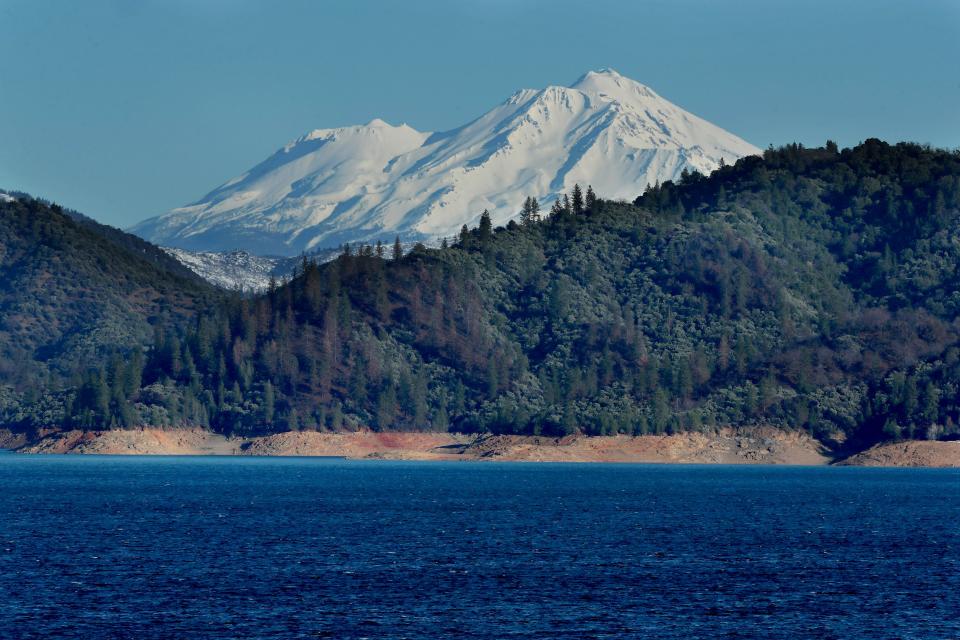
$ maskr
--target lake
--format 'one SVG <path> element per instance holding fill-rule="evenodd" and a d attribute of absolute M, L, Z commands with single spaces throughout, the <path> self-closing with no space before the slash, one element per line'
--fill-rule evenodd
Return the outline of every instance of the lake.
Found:
<path fill-rule="evenodd" d="M 960 472 L 955 470 L 569 464 L 394 462 L 296 458 L 31 456 L 0 454 L 0 637 L 474 638 L 960 638 Z"/>

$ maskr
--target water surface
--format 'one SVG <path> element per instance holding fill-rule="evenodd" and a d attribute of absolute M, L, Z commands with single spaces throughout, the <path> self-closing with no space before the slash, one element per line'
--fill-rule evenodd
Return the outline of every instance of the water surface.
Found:
<path fill-rule="evenodd" d="M 475 638 L 958 638 L 960 631 L 960 472 L 945 470 L 565 464 L 368 462 L 306 458 L 0 456 L 0 637 Z"/>

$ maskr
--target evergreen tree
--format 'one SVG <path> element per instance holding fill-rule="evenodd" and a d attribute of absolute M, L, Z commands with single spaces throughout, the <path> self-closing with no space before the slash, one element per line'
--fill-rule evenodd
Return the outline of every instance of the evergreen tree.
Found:
<path fill-rule="evenodd" d="M 488 210 L 485 209 L 481 215 L 478 230 L 479 237 L 481 242 L 485 243 L 489 242 L 492 237 L 492 220 Z"/>
<path fill-rule="evenodd" d="M 376 416 L 377 425 L 381 431 L 391 429 L 395 421 L 395 416 L 397 408 L 397 400 L 395 388 L 391 383 L 380 391 L 378 398 Z"/>
<path fill-rule="evenodd" d="M 540 207 L 536 198 L 530 196 L 525 199 L 520 216 L 520 221 L 523 226 L 528 226 L 539 221 L 539 215 Z"/>
<path fill-rule="evenodd" d="M 291 408 L 285 418 L 285 427 L 287 431 L 300 431 L 301 425 L 296 408 Z"/>
<path fill-rule="evenodd" d="M 588 185 L 585 198 L 585 205 L 587 210 L 591 212 L 596 212 L 597 198 L 595 193 L 593 190 L 591 185 Z"/>
<path fill-rule="evenodd" d="M 450 425 L 449 416 L 445 407 L 446 406 L 441 405 L 434 416 L 431 427 L 436 431 L 447 431 Z"/>
<path fill-rule="evenodd" d="M 268 379 L 263 386 L 263 404 L 262 411 L 264 423 L 268 426 L 272 425 L 275 411 L 275 392 L 272 384 Z"/>
<path fill-rule="evenodd" d="M 564 212 L 564 208 L 559 196 L 555 200 L 555 201 L 551 208 L 550 213 L 551 218 L 556 219 L 560 217 Z"/>
<path fill-rule="evenodd" d="M 396 261 L 400 260 L 403 256 L 403 251 L 399 236 L 396 236 L 393 246 L 392 255 L 392 260 Z"/>
<path fill-rule="evenodd" d="M 521 225 L 526 226 L 530 223 L 530 212 L 529 203 L 530 199 L 529 195 L 524 201 L 519 218 Z"/>
<path fill-rule="evenodd" d="M 333 410 L 330 427 L 334 432 L 340 431 L 343 427 L 344 419 L 342 406 L 339 401 L 334 401 Z"/>
<path fill-rule="evenodd" d="M 582 214 L 584 210 L 584 202 L 583 193 L 579 185 L 580 184 L 575 184 L 573 188 L 571 200 L 572 204 L 572 210 L 573 214 L 578 215 Z"/>

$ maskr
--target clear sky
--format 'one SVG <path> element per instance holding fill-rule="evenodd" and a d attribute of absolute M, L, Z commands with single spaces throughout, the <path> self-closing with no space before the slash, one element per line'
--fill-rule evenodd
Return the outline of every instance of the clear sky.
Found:
<path fill-rule="evenodd" d="M 796 141 L 815 146 L 830 137 L 847 146 L 869 137 L 924 142 L 951 148 L 960 147 L 960 0 L 465 0 L 302 0 L 0 0 L 0 186 L 48 197 L 114 225 L 125 226 L 197 199 L 308 130 L 368 122 L 375 117 L 425 130 L 441 130 L 463 124 L 522 88 L 571 83 L 589 68 L 610 67 L 649 86 L 674 103 L 762 147 Z"/>

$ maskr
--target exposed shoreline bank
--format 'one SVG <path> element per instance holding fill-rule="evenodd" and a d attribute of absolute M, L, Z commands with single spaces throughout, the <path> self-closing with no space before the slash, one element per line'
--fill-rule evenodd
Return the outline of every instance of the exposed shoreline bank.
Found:
<path fill-rule="evenodd" d="M 347 433 L 289 432 L 250 438 L 231 438 L 199 429 L 164 430 L 146 429 L 99 431 L 73 431 L 49 434 L 33 442 L 9 432 L 0 432 L 0 446 L 22 453 L 47 454 L 180 455 L 317 456 L 363 459 L 416 460 L 487 460 L 548 462 L 604 462 L 726 464 L 823 465 L 917 467 L 960 467 L 960 441 L 944 442 L 911 441 L 878 445 L 843 459 L 836 459 L 824 446 L 805 433 L 763 428 L 745 430 L 721 429 L 714 433 L 688 433 L 654 436 L 569 436 L 565 438 L 480 434 L 392 432 L 378 433 L 367 431 Z"/>

